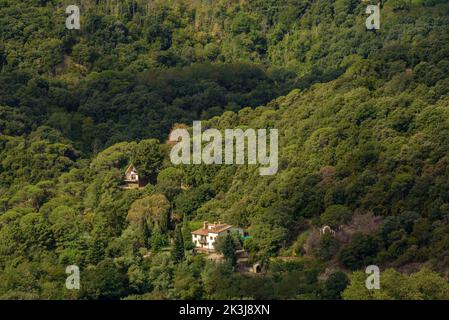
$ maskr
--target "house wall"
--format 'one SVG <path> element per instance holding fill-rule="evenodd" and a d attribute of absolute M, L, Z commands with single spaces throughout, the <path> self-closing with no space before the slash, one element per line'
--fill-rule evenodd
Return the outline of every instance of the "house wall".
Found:
<path fill-rule="evenodd" d="M 192 234 L 192 241 L 195 245 L 196 248 L 206 248 L 201 242 L 200 244 L 201 238 L 204 236 Z"/>
<path fill-rule="evenodd" d="M 204 245 L 200 243 L 201 237 L 205 237 L 204 236 L 192 234 L 192 241 L 195 245 L 196 248 L 200 248 L 207 249 L 212 251 L 215 250 L 214 245 L 215 242 L 218 236 L 223 235 L 227 233 L 237 233 L 243 237 L 244 231 L 240 228 L 233 227 L 229 229 L 219 233 L 210 233 L 206 236 L 206 244 L 204 244 Z"/>
<path fill-rule="evenodd" d="M 216 239 L 218 236 L 218 234 L 214 233 L 209 233 L 208 237 L 207 238 L 207 244 L 208 242 L 207 248 L 210 250 L 215 250 L 214 244 L 216 240 Z"/>
<path fill-rule="evenodd" d="M 192 236 L 192 240 L 195 245 L 195 247 L 200 248 L 211 250 L 214 250 L 214 243 L 218 234 L 213 233 L 209 233 L 209 235 L 207 236 L 195 235 L 194 233 Z M 205 244 L 200 243 L 200 241 L 203 238 L 207 239 Z"/>
<path fill-rule="evenodd" d="M 137 173 L 133 171 L 129 172 L 125 175 L 126 180 L 133 181 L 138 181 L 139 179 L 139 177 Z"/>

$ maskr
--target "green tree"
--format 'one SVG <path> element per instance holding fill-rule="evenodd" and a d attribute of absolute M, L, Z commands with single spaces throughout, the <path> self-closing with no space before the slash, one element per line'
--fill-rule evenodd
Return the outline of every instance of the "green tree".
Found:
<path fill-rule="evenodd" d="M 326 279 L 321 295 L 324 299 L 333 300 L 338 300 L 342 298 L 341 295 L 344 290 L 345 290 L 349 283 L 349 278 L 345 273 L 340 271 L 336 271 L 329 275 L 328 279 Z"/>
<path fill-rule="evenodd" d="M 155 227 L 151 235 L 150 241 L 151 247 L 154 251 L 158 251 L 167 245 L 167 238 L 165 234 L 163 233 L 159 227 Z"/>
<path fill-rule="evenodd" d="M 218 236 L 214 244 L 215 249 L 219 252 L 223 254 L 226 260 L 229 261 L 232 266 L 235 266 L 237 262 L 237 258 L 236 253 L 237 245 L 236 240 L 233 236 L 232 234 L 227 234 L 223 236 Z"/>
<path fill-rule="evenodd" d="M 172 258 L 175 263 L 179 263 L 183 261 L 185 258 L 185 251 L 182 232 L 180 225 L 177 225 L 175 231 L 174 241 L 172 251 Z"/>
<path fill-rule="evenodd" d="M 343 247 L 338 256 L 339 261 L 343 266 L 353 270 L 359 269 L 372 263 L 374 258 L 377 254 L 380 246 L 379 239 L 372 235 L 356 234 L 352 239 L 350 243 L 344 247 Z"/>
<path fill-rule="evenodd" d="M 158 141 L 154 139 L 147 140 L 143 140 L 135 147 L 134 152 L 132 156 L 132 161 L 142 179 L 147 179 L 151 183 L 155 183 L 158 173 L 162 166 L 164 158 L 164 152 Z"/>
<path fill-rule="evenodd" d="M 201 282 L 198 278 L 187 265 L 184 263 L 178 266 L 174 273 L 173 286 L 176 292 L 177 298 L 184 299 L 200 299 L 202 295 L 202 289 Z"/>
<path fill-rule="evenodd" d="M 128 276 L 120 270 L 114 263 L 112 260 L 107 259 L 100 262 L 96 267 L 88 269 L 83 272 L 83 278 L 81 284 L 81 289 L 80 296 L 89 299 L 117 299 L 126 295 L 128 288 Z"/>
<path fill-rule="evenodd" d="M 324 261 L 328 261 L 329 260 L 337 253 L 340 248 L 340 244 L 338 240 L 334 238 L 331 234 L 327 233 L 321 237 L 319 247 L 317 253 L 317 257 L 318 257 Z"/>
<path fill-rule="evenodd" d="M 167 232 L 168 228 L 169 218 L 171 206 L 167 198 L 162 194 L 153 194 L 140 199 L 135 200 L 131 205 L 128 211 L 126 220 L 132 223 L 139 223 L 143 219 L 148 222 L 152 225 L 157 225 L 162 232 Z"/>
<path fill-rule="evenodd" d="M 345 300 L 432 300 L 445 300 L 449 299 L 449 283 L 441 275 L 426 268 L 424 268 L 419 271 L 408 276 L 393 269 L 388 269 L 382 272 L 380 278 L 381 281 L 379 290 L 368 290 L 365 285 L 365 281 L 368 275 L 362 272 L 354 272 L 350 277 L 350 284 L 345 290 L 342 295 Z"/>
<path fill-rule="evenodd" d="M 351 218 L 352 214 L 351 210 L 347 207 L 343 205 L 332 205 L 328 207 L 327 207 L 325 211 L 321 216 L 321 220 L 322 224 L 328 225 L 332 227 L 333 228 L 338 228 L 339 226 L 344 224 L 348 222 Z"/>

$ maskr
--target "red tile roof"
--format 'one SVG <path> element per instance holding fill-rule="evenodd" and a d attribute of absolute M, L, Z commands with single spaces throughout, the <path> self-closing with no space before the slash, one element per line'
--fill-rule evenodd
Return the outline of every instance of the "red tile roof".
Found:
<path fill-rule="evenodd" d="M 204 228 L 193 231 L 192 234 L 201 235 L 207 236 L 209 233 L 220 233 L 227 230 L 231 228 L 233 226 L 226 224 L 210 224 L 207 229 Z"/>
<path fill-rule="evenodd" d="M 203 229 L 200 229 L 193 231 L 192 234 L 201 235 L 207 236 L 209 232 L 209 230 Z"/>

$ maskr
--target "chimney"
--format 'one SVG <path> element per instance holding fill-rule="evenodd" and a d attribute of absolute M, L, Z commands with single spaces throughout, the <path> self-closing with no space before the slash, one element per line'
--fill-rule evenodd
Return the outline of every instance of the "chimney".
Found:
<path fill-rule="evenodd" d="M 204 221 L 203 224 L 203 229 L 208 229 L 208 221 Z"/>

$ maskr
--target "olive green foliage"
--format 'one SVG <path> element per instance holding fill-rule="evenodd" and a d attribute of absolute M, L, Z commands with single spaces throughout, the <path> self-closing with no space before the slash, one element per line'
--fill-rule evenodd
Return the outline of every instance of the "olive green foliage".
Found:
<path fill-rule="evenodd" d="M 342 205 L 332 205 L 327 208 L 321 216 L 321 220 L 322 224 L 331 226 L 333 228 L 337 228 L 346 223 L 350 221 L 352 213 L 351 213 L 350 209 Z"/>
<path fill-rule="evenodd" d="M 449 231 L 449 139 L 449 75 L 449 9 L 442 1 L 384 1 L 381 30 L 374 32 L 365 31 L 365 5 L 360 1 L 334 0 L 168 1 L 83 1 L 81 31 L 65 30 L 65 1 L 0 0 L 0 247 L 0 299 L 341 299 L 449 299 L 448 283 L 439 273 L 448 269 Z M 256 165 L 219 165 L 172 166 L 166 137 L 173 127 L 201 119 L 205 128 L 275 128 L 279 130 L 279 172 L 262 178 Z M 258 276 L 245 274 L 226 244 L 222 251 L 228 259 L 222 263 L 209 262 L 202 254 L 193 254 L 190 232 L 200 227 L 203 220 L 224 222 L 250 230 L 251 237 L 243 242 L 251 263 L 260 262 L 264 272 Z M 402 270 L 422 265 L 427 267 L 410 275 L 389 269 L 381 274 L 381 290 L 366 291 L 364 268 L 370 264 Z M 122 188 L 127 165 L 134 164 L 148 184 L 143 188 Z M 82 279 L 80 292 L 65 289 L 66 266 L 79 265 Z M 380 219 L 369 227 L 356 221 L 360 214 Z M 327 223 L 336 232 L 319 235 L 318 228 Z"/>
<path fill-rule="evenodd" d="M 214 247 L 218 252 L 223 254 L 224 258 L 233 266 L 235 266 L 237 262 L 236 250 L 238 249 L 239 244 L 238 239 L 231 234 L 226 234 L 218 237 L 214 243 Z"/>
<path fill-rule="evenodd" d="M 338 300 L 342 298 L 341 295 L 347 287 L 349 283 L 348 276 L 344 272 L 338 271 L 329 275 L 327 279 L 324 284 L 324 287 L 321 294 L 322 298 L 327 299 L 334 300 Z"/>
<path fill-rule="evenodd" d="M 185 258 L 185 250 L 183 238 L 181 228 L 178 224 L 175 230 L 174 241 L 172 252 L 172 256 L 174 263 L 178 263 L 184 260 Z"/>
<path fill-rule="evenodd" d="M 350 280 L 350 284 L 345 290 L 342 295 L 345 300 L 447 300 L 449 293 L 449 283 L 439 274 L 431 271 L 425 268 L 420 271 L 407 276 L 392 269 L 388 269 L 381 273 L 381 285 L 379 290 L 368 290 L 365 285 L 366 274 L 360 272 L 356 272 L 351 275 Z"/>

